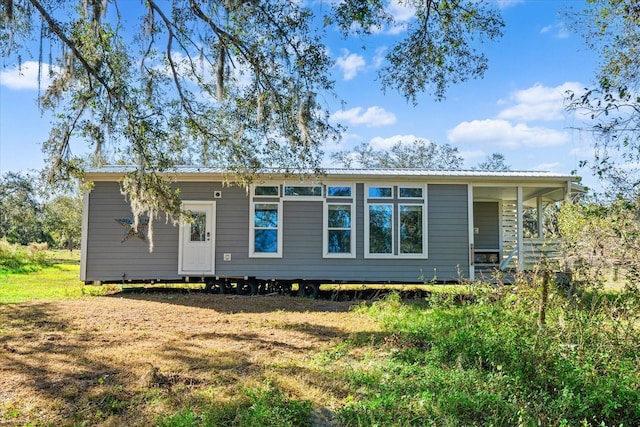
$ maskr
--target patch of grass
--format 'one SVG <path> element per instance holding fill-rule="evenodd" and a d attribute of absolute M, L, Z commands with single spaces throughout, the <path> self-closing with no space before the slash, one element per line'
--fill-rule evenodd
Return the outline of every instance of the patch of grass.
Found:
<path fill-rule="evenodd" d="M 0 239 L 0 274 L 23 273 L 36 271 L 45 265 L 46 251 L 46 245 L 34 244 L 27 246 L 22 246 L 8 243 L 5 239 Z"/>
<path fill-rule="evenodd" d="M 78 251 L 38 251 L 37 262 L 27 263 L 27 248 L 16 247 L 15 252 L 21 260 L 22 266 L 17 268 L 0 270 L 0 304 L 15 303 L 38 300 L 56 300 L 74 298 L 78 298 L 86 294 L 103 294 L 109 290 L 103 288 L 92 288 L 85 286 L 79 279 L 79 259 L 80 255 Z M 8 264 L 5 250 L 4 266 Z"/>
<path fill-rule="evenodd" d="M 304 400 L 296 400 L 287 398 L 283 392 L 270 383 L 266 383 L 263 387 L 242 390 L 239 396 L 229 402 L 216 404 L 205 407 L 189 407 L 171 416 L 160 417 L 158 425 L 164 427 L 213 426 L 226 427 L 236 426 L 249 427 L 301 427 L 310 425 L 309 419 L 312 409 L 311 402 Z"/>
<path fill-rule="evenodd" d="M 366 363 L 336 366 L 350 383 L 351 395 L 340 412 L 344 425 L 601 425 L 640 425 L 640 366 L 637 361 L 640 344 L 640 300 L 637 290 L 619 294 L 613 301 L 610 296 L 590 296 L 588 301 L 568 300 L 553 293 L 545 327 L 538 327 L 536 289 L 515 289 L 498 298 L 480 294 L 471 302 L 441 301 L 437 304 L 403 302 L 395 295 L 360 310 L 378 318 L 385 326 L 389 334 L 377 344 L 381 349 Z"/>

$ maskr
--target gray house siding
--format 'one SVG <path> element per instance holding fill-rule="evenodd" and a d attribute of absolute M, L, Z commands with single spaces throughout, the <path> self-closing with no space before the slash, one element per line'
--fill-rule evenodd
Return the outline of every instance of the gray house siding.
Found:
<path fill-rule="evenodd" d="M 155 221 L 154 226 L 154 252 L 149 254 L 147 243 L 134 236 L 122 242 L 128 230 L 115 220 L 132 218 L 129 205 L 121 194 L 118 183 L 97 182 L 90 193 L 88 219 L 88 235 L 86 252 L 87 280 L 94 281 L 106 281 L 134 279 L 142 279 L 177 278 L 177 251 L 178 229 L 162 221 Z M 143 226 L 141 229 L 145 234 L 149 231 Z"/>
<path fill-rule="evenodd" d="M 359 281 L 387 281 L 452 280 L 469 275 L 468 204 L 467 185 L 431 184 L 427 190 L 427 259 L 366 259 L 364 255 L 365 219 L 364 184 L 356 185 L 356 258 L 323 258 L 323 201 L 304 201 L 286 200 L 282 201 L 283 217 L 283 258 L 249 258 L 249 197 L 245 189 L 233 186 L 224 188 L 221 183 L 201 182 L 184 182 L 179 184 L 181 198 L 186 201 L 208 200 L 216 202 L 215 268 L 217 276 L 236 277 L 250 276 L 266 279 L 348 280 Z M 154 251 L 149 253 L 147 243 L 135 237 L 122 241 L 127 229 L 114 220 L 132 217 L 129 206 L 120 193 L 118 183 L 98 181 L 90 194 L 88 218 L 88 235 L 86 253 L 86 281 L 141 280 L 165 280 L 182 279 L 177 273 L 178 259 L 179 229 L 161 219 L 154 222 Z M 222 191 L 222 197 L 214 199 L 213 194 L 217 190 Z M 224 254 L 230 254 L 231 260 L 224 261 Z"/>

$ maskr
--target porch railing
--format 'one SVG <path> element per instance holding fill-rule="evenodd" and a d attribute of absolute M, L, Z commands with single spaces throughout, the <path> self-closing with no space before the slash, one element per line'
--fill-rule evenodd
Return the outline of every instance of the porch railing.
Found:
<path fill-rule="evenodd" d="M 499 268 L 504 271 L 511 267 L 515 267 L 515 262 L 522 262 L 522 269 L 527 270 L 532 270 L 538 265 L 547 265 L 556 270 L 560 267 L 562 258 L 561 241 L 556 239 L 530 238 L 523 239 L 523 253 L 521 257 L 518 253 L 518 247 L 517 245 L 508 253 L 503 256 L 503 261 Z"/>

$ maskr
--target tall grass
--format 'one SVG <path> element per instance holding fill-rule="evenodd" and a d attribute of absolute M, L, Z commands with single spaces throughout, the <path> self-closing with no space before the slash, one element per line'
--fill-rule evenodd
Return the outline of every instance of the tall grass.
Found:
<path fill-rule="evenodd" d="M 160 417 L 157 424 L 162 427 L 185 427 L 189 426 L 228 427 L 236 426 L 243 427 L 302 427 L 311 425 L 309 419 L 312 409 L 311 403 L 307 401 L 290 399 L 285 396 L 283 392 L 270 383 L 266 383 L 263 387 L 245 389 L 238 397 L 227 403 L 208 406 L 195 409 L 189 407 L 173 415 Z"/>
<path fill-rule="evenodd" d="M 389 334 L 376 343 L 377 350 L 368 363 L 347 363 L 341 368 L 352 389 L 352 395 L 340 412 L 344 424 L 348 426 L 364 425 L 423 426 L 492 425 L 496 426 L 531 425 L 640 425 L 640 298 L 638 290 L 630 288 L 614 296 L 595 292 L 578 298 L 567 299 L 557 292 L 551 294 L 545 327 L 537 326 L 537 289 L 521 284 L 500 295 L 477 293 L 462 303 L 446 298 L 430 305 L 402 302 L 396 294 L 360 310 L 382 321 Z"/>
<path fill-rule="evenodd" d="M 46 244 L 32 244 L 28 246 L 23 246 L 8 243 L 5 239 L 0 239 L 0 274 L 32 272 L 42 268 L 45 263 L 47 246 Z"/>

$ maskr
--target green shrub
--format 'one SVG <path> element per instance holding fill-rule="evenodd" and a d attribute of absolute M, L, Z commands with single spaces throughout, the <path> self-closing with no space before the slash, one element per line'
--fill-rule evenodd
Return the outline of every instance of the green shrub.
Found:
<path fill-rule="evenodd" d="M 20 273 L 36 271 L 42 267 L 45 263 L 46 253 L 47 248 L 46 244 L 31 244 L 27 247 L 9 243 L 4 239 L 0 239 L 0 272 L 5 273 Z"/>
<path fill-rule="evenodd" d="M 346 425 L 640 425 L 640 367 L 636 359 L 640 353 L 640 298 L 632 290 L 614 297 L 594 293 L 584 300 L 569 300 L 554 292 L 550 297 L 545 327 L 537 327 L 537 291 L 535 287 L 521 284 L 492 298 L 475 297 L 464 303 L 420 304 L 402 302 L 397 295 L 359 309 L 381 320 L 389 335 L 383 341 L 383 357 L 361 369 L 345 369 L 355 396 L 339 413 Z"/>

